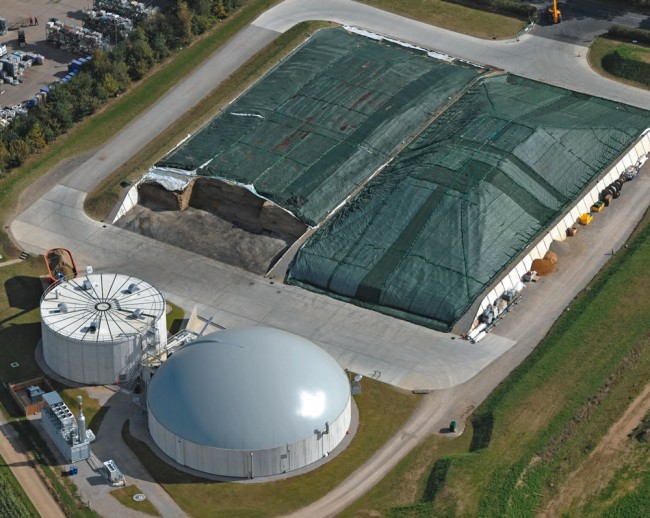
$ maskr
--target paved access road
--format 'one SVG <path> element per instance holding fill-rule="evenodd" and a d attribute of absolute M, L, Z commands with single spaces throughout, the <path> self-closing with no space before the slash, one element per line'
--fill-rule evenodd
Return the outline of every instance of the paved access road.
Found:
<path fill-rule="evenodd" d="M 281 33 L 301 21 L 321 19 L 361 27 L 375 32 L 474 62 L 505 70 L 528 78 L 645 108 L 650 110 L 650 97 L 646 91 L 608 80 L 594 73 L 587 64 L 585 44 L 572 44 L 543 37 L 547 28 L 535 28 L 518 39 L 494 41 L 481 40 L 428 25 L 347 0 L 329 0 L 325 2 L 314 0 L 287 0 L 260 16 L 252 25 Z"/>
<path fill-rule="evenodd" d="M 341 510 L 379 481 L 422 437 L 438 430 L 452 419 L 462 420 L 534 347 L 577 292 L 598 271 L 606 259 L 602 241 L 583 253 L 580 272 L 567 270 L 533 292 L 496 333 L 474 348 L 444 335 L 288 286 L 282 286 L 181 250 L 87 219 L 81 208 L 86 193 L 197 102 L 255 52 L 300 20 L 324 19 L 358 26 L 474 62 L 501 68 L 523 76 L 650 109 L 650 97 L 646 92 L 600 78 L 588 68 L 584 47 L 527 34 L 509 41 L 484 41 L 446 31 L 346 0 L 287 0 L 264 14 L 136 121 L 124 129 L 50 190 L 32 191 L 27 198 L 39 200 L 14 220 L 10 231 L 27 251 L 39 253 L 53 246 L 68 246 L 81 264 L 92 264 L 100 270 L 127 271 L 157 285 L 173 300 L 188 308 L 196 302 L 202 315 L 212 315 L 227 326 L 262 323 L 287 329 L 314 339 L 335 356 L 341 364 L 354 370 L 408 388 L 436 388 L 407 426 L 357 472 L 325 498 L 298 514 L 305 516 L 329 516 Z M 606 246 L 618 248 L 647 206 L 649 184 L 638 183 L 634 194 L 638 199 L 618 221 L 612 220 L 614 241 Z M 617 214 L 613 209 L 601 219 Z"/>

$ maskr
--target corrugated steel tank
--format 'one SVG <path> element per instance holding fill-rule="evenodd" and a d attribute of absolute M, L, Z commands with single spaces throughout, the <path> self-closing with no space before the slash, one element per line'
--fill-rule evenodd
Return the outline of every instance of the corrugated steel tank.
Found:
<path fill-rule="evenodd" d="M 147 347 L 163 348 L 167 338 L 164 297 L 156 288 L 142 280 L 127 275 L 102 273 L 83 276 L 56 283 L 48 288 L 41 299 L 41 320 L 43 353 L 46 364 L 57 374 L 67 379 L 83 384 L 112 384 L 124 381 L 130 370 L 139 363 L 142 350 Z"/>

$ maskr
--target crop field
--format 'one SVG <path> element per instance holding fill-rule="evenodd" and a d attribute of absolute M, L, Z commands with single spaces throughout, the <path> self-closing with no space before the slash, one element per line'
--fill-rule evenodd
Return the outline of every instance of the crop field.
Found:
<path fill-rule="evenodd" d="M 2 457 L 0 457 L 0 516 L 15 518 L 30 518 L 40 516 L 25 494 Z"/>

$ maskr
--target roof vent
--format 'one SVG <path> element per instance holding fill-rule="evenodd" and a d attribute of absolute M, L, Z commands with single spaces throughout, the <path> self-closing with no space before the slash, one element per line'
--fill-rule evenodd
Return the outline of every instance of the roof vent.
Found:
<path fill-rule="evenodd" d="M 130 284 L 127 290 L 126 289 L 127 293 L 131 293 L 131 294 L 136 292 L 139 291 L 139 288 L 137 284 L 133 283 L 131 284 Z"/>
<path fill-rule="evenodd" d="M 90 333 L 94 333 L 96 332 L 98 327 L 98 323 L 96 321 L 92 321 L 94 322 L 91 322 L 89 327 L 88 330 Z"/>
<path fill-rule="evenodd" d="M 57 305 L 60 312 L 61 313 L 67 313 L 68 309 L 67 304 L 62 302 Z"/>
<path fill-rule="evenodd" d="M 143 310 L 141 309 L 137 309 L 132 312 L 132 314 L 133 318 L 138 319 L 140 319 L 143 313 Z"/>
<path fill-rule="evenodd" d="M 92 285 L 90 281 L 86 279 L 86 280 L 83 281 L 83 289 L 86 291 L 88 291 L 92 289 Z"/>

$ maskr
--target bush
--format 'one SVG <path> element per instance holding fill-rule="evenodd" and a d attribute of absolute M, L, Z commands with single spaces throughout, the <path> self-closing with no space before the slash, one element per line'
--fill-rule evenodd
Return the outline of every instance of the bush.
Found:
<path fill-rule="evenodd" d="M 638 42 L 643 44 L 650 45 L 650 31 L 642 29 L 632 28 L 617 25 L 613 25 L 605 35 L 607 38 L 625 42 Z"/>
<path fill-rule="evenodd" d="M 604 56 L 602 60 L 602 67 L 609 73 L 616 76 L 650 86 L 650 64 L 636 59 L 629 53 L 620 50 L 617 50 Z"/>

